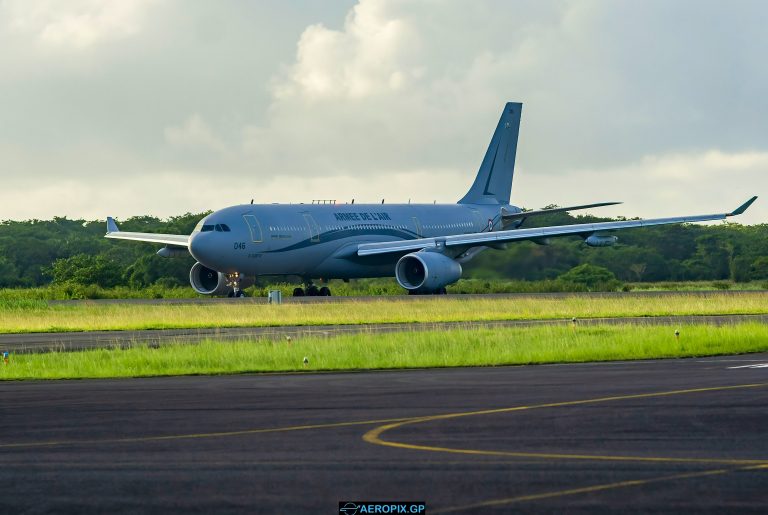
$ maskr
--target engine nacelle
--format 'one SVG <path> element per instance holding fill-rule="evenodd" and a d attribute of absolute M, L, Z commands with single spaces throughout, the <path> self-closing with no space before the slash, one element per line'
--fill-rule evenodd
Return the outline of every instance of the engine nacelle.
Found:
<path fill-rule="evenodd" d="M 615 245 L 618 239 L 618 236 L 606 235 L 602 235 L 592 234 L 584 240 L 587 245 L 591 247 L 607 247 Z"/>
<path fill-rule="evenodd" d="M 408 290 L 418 290 L 426 292 L 434 292 L 457 281 L 462 276 L 462 267 L 458 262 L 442 254 L 434 252 L 419 252 L 405 255 L 396 263 L 395 275 L 398 282 L 402 287 Z"/>
<path fill-rule="evenodd" d="M 223 295 L 228 293 L 231 289 L 227 283 L 227 278 L 225 274 L 216 271 L 208 268 L 197 262 L 192 267 L 190 271 L 190 282 L 193 289 L 200 294 L 211 295 Z"/>

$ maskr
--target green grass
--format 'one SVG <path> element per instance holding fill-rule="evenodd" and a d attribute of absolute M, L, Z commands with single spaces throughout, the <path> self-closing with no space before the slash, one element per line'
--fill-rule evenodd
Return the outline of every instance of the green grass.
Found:
<path fill-rule="evenodd" d="M 173 344 L 154 349 L 140 346 L 122 350 L 116 349 L 12 355 L 8 365 L 0 364 L 0 380 L 129 377 L 260 372 L 325 371 L 473 366 L 487 366 L 689 357 L 768 351 L 768 326 L 761 324 L 742 324 L 717 327 L 702 325 L 681 326 L 679 341 L 674 335 L 675 327 L 618 326 L 574 327 L 569 325 L 495 330 L 456 330 L 447 335 L 443 332 L 426 332 L 350 335 L 331 338 L 301 338 L 291 342 L 262 340 L 227 343 L 211 341 L 190 345 Z M 309 358 L 309 366 L 304 368 L 303 359 Z"/>
<path fill-rule="evenodd" d="M 29 300 L 112 299 L 145 298 L 198 298 L 204 296 L 196 294 L 189 286 L 165 287 L 158 284 L 142 288 L 131 288 L 124 286 L 105 288 L 94 285 L 83 285 L 71 283 L 64 283 L 32 288 L 0 288 L 0 307 L 4 301 Z M 447 288 L 450 294 L 518 293 L 581 292 L 589 290 L 586 286 L 557 280 L 544 280 L 534 281 L 464 278 Z M 768 281 L 757 281 L 745 283 L 738 283 L 730 281 L 688 281 L 690 282 L 627 283 L 621 288 L 625 291 L 689 291 L 738 290 L 768 290 Z M 335 296 L 403 295 L 404 290 L 391 278 L 353 280 L 348 283 L 333 281 L 329 284 Z M 280 289 L 285 297 L 291 294 L 297 283 L 276 283 L 271 285 L 253 286 L 245 289 L 249 296 L 265 297 L 269 290 Z"/>
<path fill-rule="evenodd" d="M 249 302 L 188 305 L 103 304 L 49 305 L 35 301 L 27 305 L 20 301 L 18 305 L 0 305 L 0 333 L 185 328 L 248 327 L 295 325 L 327 325 L 379 323 L 439 322 L 548 319 L 602 317 L 734 314 L 768 314 L 768 292 L 749 292 L 736 296 L 671 294 L 660 299 L 655 296 L 621 297 L 591 297 L 575 294 L 556 298 L 546 297 L 496 298 L 429 297 L 397 301 L 385 300 L 354 301 L 342 303 L 289 303 L 281 305 L 254 304 Z"/>

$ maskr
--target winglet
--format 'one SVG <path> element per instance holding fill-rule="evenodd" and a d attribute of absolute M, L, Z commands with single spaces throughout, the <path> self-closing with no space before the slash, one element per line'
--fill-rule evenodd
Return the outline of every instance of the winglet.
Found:
<path fill-rule="evenodd" d="M 734 216 L 743 214 L 751 205 L 758 197 L 754 196 L 746 202 L 730 213 L 729 213 L 725 216 Z"/>
<path fill-rule="evenodd" d="M 113 217 L 107 217 L 107 231 L 108 235 L 110 233 L 119 232 L 119 229 Z"/>

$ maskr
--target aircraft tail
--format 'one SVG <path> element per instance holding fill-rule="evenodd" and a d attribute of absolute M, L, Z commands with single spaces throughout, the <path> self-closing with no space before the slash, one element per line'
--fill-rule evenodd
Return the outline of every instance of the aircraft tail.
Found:
<path fill-rule="evenodd" d="M 522 103 L 515 103 L 511 102 L 506 104 L 498 124 L 474 182 L 472 186 L 466 194 L 458 203 L 463 204 L 508 204 L 510 200 L 520 122 Z"/>

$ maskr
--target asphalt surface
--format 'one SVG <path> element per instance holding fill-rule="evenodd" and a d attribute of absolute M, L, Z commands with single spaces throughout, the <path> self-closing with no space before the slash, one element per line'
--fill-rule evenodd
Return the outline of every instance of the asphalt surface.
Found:
<path fill-rule="evenodd" d="M 768 353 L 719 358 L 521 367 L 395 371 L 368 373 L 271 375 L 0 383 L 0 513 L 230 513 L 307 514 L 338 513 L 339 500 L 424 500 L 429 513 L 764 513 L 768 502 Z"/>
<path fill-rule="evenodd" d="M 18 353 L 61 351 L 72 351 L 97 348 L 126 347 L 137 345 L 162 345 L 180 343 L 194 343 L 210 339 L 221 341 L 237 341 L 259 339 L 279 340 L 289 336 L 293 339 L 309 337 L 331 337 L 340 335 L 365 333 L 374 334 L 415 331 L 446 331 L 461 329 L 525 327 L 545 325 L 571 325 L 573 319 L 547 319 L 543 320 L 508 320 L 481 322 L 407 323 L 262 327 L 112 331 L 0 334 L 0 352 L 6 351 Z M 698 315 L 688 316 L 594 318 L 577 319 L 576 323 L 580 325 L 680 325 L 697 324 L 722 325 L 749 322 L 768 323 L 768 315 Z"/>

